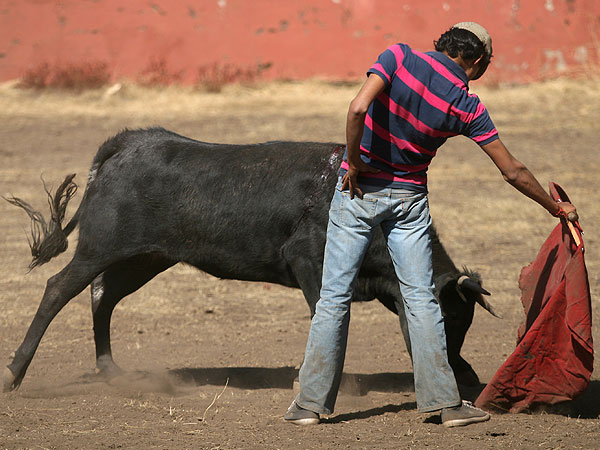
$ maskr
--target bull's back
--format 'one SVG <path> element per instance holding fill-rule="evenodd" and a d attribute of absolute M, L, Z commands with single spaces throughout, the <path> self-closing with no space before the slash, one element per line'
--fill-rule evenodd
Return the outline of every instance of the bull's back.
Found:
<path fill-rule="evenodd" d="M 247 145 L 209 144 L 189 139 L 161 129 L 123 132 L 103 145 L 96 160 L 102 161 L 88 190 L 80 225 L 80 242 L 87 234 L 107 242 L 108 247 L 115 246 L 115 251 L 126 253 L 147 252 L 163 252 L 221 277 L 251 279 L 265 279 L 265 271 L 284 271 L 281 249 L 307 213 L 323 215 L 331 197 L 341 155 L 335 154 L 336 144 L 305 142 L 275 142 Z"/>

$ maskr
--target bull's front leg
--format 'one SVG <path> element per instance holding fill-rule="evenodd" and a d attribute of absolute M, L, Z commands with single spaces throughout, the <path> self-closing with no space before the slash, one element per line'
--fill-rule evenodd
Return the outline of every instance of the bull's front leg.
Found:
<path fill-rule="evenodd" d="M 122 261 L 113 264 L 93 280 L 91 287 L 91 303 L 93 320 L 94 338 L 96 353 L 96 369 L 99 374 L 110 377 L 123 373 L 121 368 L 114 362 L 112 354 L 110 332 L 111 318 L 115 307 L 121 299 L 137 290 L 158 274 L 172 266 L 175 262 L 156 255 L 149 254 L 145 255 L 137 255 Z"/>
<path fill-rule="evenodd" d="M 412 350 L 409 331 L 403 302 L 395 300 L 395 304 L 400 324 L 400 326 L 405 342 L 407 350 L 412 360 Z"/>
<path fill-rule="evenodd" d="M 462 358 L 459 353 L 450 358 L 449 354 L 449 362 L 454 372 L 457 383 L 460 385 L 473 387 L 474 386 L 479 386 L 480 382 L 477 374 L 467 361 Z"/>
<path fill-rule="evenodd" d="M 97 373 L 110 377 L 118 374 L 122 372 L 120 368 L 115 364 L 112 356 L 110 336 L 110 325 L 112 313 L 116 304 L 121 299 L 109 298 L 106 294 L 106 289 L 103 278 L 105 274 L 100 274 L 94 280 L 91 285 L 91 302 L 93 321 L 94 339 L 96 354 L 96 369 Z"/>

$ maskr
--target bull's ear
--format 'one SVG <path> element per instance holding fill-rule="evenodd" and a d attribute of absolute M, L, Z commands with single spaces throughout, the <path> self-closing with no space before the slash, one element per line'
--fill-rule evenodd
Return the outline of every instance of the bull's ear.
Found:
<path fill-rule="evenodd" d="M 465 275 L 462 275 L 457 282 L 461 289 L 467 289 L 477 294 L 475 298 L 476 302 L 489 312 L 494 316 L 498 318 L 502 318 L 502 316 L 497 313 L 493 307 L 481 294 L 489 296 L 491 294 L 486 290 L 476 281 L 472 279 Z"/>

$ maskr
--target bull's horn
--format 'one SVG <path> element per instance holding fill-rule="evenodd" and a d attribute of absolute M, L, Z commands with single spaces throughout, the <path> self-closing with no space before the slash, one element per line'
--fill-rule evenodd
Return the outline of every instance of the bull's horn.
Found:
<path fill-rule="evenodd" d="M 463 275 L 458 279 L 457 284 L 463 288 L 471 289 L 469 290 L 480 293 L 486 295 L 492 295 L 488 291 L 483 288 L 480 284 L 466 275 Z"/>
<path fill-rule="evenodd" d="M 487 295 L 491 295 L 488 291 L 483 288 L 479 283 L 465 275 L 463 275 L 458 279 L 457 283 L 461 288 L 465 288 L 480 294 Z M 486 310 L 499 319 L 503 317 L 497 313 L 494 308 L 483 296 L 480 295 L 476 297 L 476 302 L 482 306 Z"/>

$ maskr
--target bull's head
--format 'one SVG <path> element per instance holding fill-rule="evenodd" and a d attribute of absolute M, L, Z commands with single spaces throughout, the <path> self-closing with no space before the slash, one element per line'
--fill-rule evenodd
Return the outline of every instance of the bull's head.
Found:
<path fill-rule="evenodd" d="M 444 318 L 449 362 L 459 383 L 469 386 L 479 385 L 478 376 L 468 363 L 459 355 L 467 332 L 472 322 L 476 303 L 480 305 L 494 316 L 499 317 L 492 306 L 484 297 L 491 294 L 481 286 L 480 276 L 476 273 L 464 268 L 462 272 L 444 274 L 436 280 L 437 294 Z"/>

